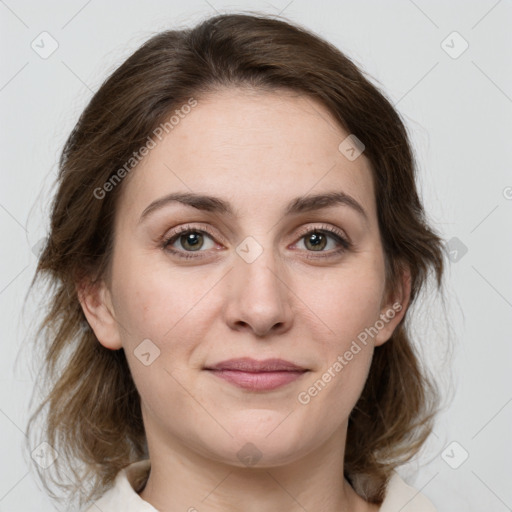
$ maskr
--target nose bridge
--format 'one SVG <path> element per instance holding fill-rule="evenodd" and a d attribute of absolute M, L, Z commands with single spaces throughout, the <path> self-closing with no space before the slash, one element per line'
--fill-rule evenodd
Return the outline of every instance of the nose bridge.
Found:
<path fill-rule="evenodd" d="M 236 259 L 235 270 L 236 278 L 240 281 L 247 292 L 253 293 L 257 296 L 263 294 L 268 295 L 267 300 L 274 296 L 273 300 L 284 298 L 282 276 L 278 275 L 281 267 L 278 260 L 279 256 L 275 252 L 269 242 L 265 247 L 253 237 L 249 236 L 237 246 L 236 251 L 239 257 Z"/>
<path fill-rule="evenodd" d="M 291 319 L 290 293 L 285 281 L 283 267 L 270 242 L 265 246 L 253 237 L 249 236 L 240 243 L 236 249 L 237 254 L 231 275 L 233 295 L 227 309 L 230 323 L 235 324 L 242 322 L 249 325 L 257 334 L 264 334 L 278 324 L 283 328 L 289 324 Z"/>

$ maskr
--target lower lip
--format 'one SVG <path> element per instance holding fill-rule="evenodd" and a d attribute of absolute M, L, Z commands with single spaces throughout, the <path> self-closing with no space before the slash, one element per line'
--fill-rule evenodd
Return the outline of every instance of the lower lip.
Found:
<path fill-rule="evenodd" d="M 257 373 L 231 370 L 207 370 L 211 373 L 233 384 L 245 389 L 266 391 L 275 389 L 294 381 L 301 377 L 307 371 L 286 371 L 264 372 L 255 372 Z"/>

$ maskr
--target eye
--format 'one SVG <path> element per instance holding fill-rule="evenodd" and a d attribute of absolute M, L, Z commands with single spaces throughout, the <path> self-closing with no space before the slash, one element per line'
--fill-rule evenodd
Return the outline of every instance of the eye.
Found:
<path fill-rule="evenodd" d="M 202 256 L 186 253 L 195 252 L 205 252 L 200 249 L 210 249 L 214 248 L 215 244 L 213 241 L 213 234 L 210 234 L 208 230 L 195 228 L 188 226 L 181 226 L 178 230 L 173 233 L 163 241 L 162 245 L 164 249 L 180 257 L 187 258 L 201 257 Z M 205 239 L 210 239 L 210 244 L 205 243 Z M 172 247 L 178 244 L 178 249 Z"/>
<path fill-rule="evenodd" d="M 351 244 L 342 231 L 330 226 L 323 226 L 320 228 L 307 229 L 301 233 L 300 240 L 308 253 L 321 253 L 317 255 L 308 255 L 307 258 L 328 257 L 336 256 L 351 248 Z M 325 251 L 329 244 L 331 240 L 331 248 L 334 250 Z"/>
<path fill-rule="evenodd" d="M 180 258 L 190 259 L 191 258 L 203 258 L 203 253 L 210 249 L 215 249 L 216 244 L 214 240 L 214 234 L 205 228 L 201 229 L 190 225 L 181 226 L 162 241 L 162 248 Z M 303 240 L 303 245 L 306 253 L 319 253 L 317 254 L 308 254 L 307 258 L 321 258 L 337 256 L 350 249 L 352 245 L 341 230 L 328 226 L 324 226 L 316 228 L 307 228 L 299 234 L 299 240 L 296 245 Z M 328 246 L 331 241 L 332 250 L 325 251 Z"/>

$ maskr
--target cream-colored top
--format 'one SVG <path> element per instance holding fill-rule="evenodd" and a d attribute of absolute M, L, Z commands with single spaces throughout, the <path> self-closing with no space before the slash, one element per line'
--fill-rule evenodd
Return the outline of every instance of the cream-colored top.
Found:
<path fill-rule="evenodd" d="M 85 512 L 159 512 L 154 507 L 140 497 L 137 493 L 142 487 L 146 480 L 150 465 L 149 458 L 131 464 L 119 472 L 112 487 Z M 418 491 L 406 483 L 395 471 L 388 484 L 385 498 L 379 510 L 381 512 L 436 512 L 436 509 L 430 501 Z"/>

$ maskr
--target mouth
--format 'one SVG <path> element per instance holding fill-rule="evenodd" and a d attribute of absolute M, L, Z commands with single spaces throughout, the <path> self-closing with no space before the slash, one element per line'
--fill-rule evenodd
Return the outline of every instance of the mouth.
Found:
<path fill-rule="evenodd" d="M 249 358 L 240 358 L 222 362 L 203 369 L 213 375 L 243 389 L 255 391 L 270 391 L 279 388 L 299 379 L 309 370 L 291 362 L 280 359 L 268 359 L 263 361 L 259 361 Z"/>

